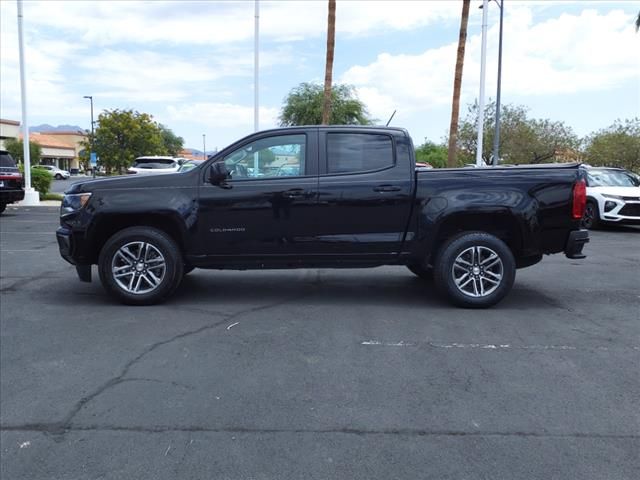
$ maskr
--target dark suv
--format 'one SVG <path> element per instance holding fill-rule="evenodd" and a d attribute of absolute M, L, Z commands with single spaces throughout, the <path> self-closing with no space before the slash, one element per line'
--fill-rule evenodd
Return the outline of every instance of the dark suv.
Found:
<path fill-rule="evenodd" d="M 23 179 L 22 175 L 17 167 L 16 162 L 6 150 L 0 150 L 0 213 L 4 212 L 7 204 L 22 200 L 24 198 Z"/>

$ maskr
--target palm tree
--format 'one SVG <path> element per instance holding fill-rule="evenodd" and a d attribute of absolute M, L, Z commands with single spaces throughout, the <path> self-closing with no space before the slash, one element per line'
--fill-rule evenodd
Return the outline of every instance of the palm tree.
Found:
<path fill-rule="evenodd" d="M 449 136 L 448 156 L 447 167 L 456 167 L 456 152 L 458 124 L 460 105 L 460 94 L 464 61 L 464 55 L 466 42 L 468 21 L 470 4 L 470 0 L 463 0 L 457 55 L 455 71 L 454 82 L 452 105 L 452 111 Z"/>
<path fill-rule="evenodd" d="M 328 0 L 328 26 L 327 41 L 326 60 L 323 107 L 322 118 L 322 124 L 328 125 L 330 120 L 331 104 L 332 71 L 333 67 L 335 40 L 335 22 L 336 0 Z"/>

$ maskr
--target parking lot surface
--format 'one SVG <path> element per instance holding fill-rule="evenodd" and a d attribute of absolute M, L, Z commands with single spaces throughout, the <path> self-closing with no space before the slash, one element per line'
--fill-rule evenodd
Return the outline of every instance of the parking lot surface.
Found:
<path fill-rule="evenodd" d="M 57 208 L 10 208 L 0 219 L 0 430 L 1 478 L 6 479 L 335 479 L 638 479 L 640 461 L 640 229 L 624 228 L 593 232 L 585 261 L 569 260 L 560 255 L 545 258 L 541 264 L 518 272 L 513 292 L 495 308 L 478 311 L 455 309 L 440 299 L 431 286 L 402 268 L 225 272 L 197 270 L 188 275 L 174 298 L 159 307 L 124 307 L 107 297 L 96 278 L 92 284 L 78 282 L 74 269 L 58 256 L 55 235 Z"/>

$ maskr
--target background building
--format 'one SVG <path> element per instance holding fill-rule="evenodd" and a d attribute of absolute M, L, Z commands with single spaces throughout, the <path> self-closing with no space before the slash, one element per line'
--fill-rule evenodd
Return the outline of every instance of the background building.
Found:
<path fill-rule="evenodd" d="M 30 140 L 41 147 L 41 164 L 53 165 L 65 170 L 79 169 L 79 157 L 82 150 L 81 141 L 86 138 L 86 134 L 81 130 L 71 130 L 67 131 L 30 132 Z M 20 122 L 12 120 L 0 119 L 0 148 L 4 148 L 6 140 L 10 138 L 17 139 L 22 139 Z"/>

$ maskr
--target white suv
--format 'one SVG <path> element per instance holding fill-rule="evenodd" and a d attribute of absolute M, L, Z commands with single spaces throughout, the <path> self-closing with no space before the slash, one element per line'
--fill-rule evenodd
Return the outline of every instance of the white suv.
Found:
<path fill-rule="evenodd" d="M 56 180 L 67 179 L 70 177 L 70 173 L 68 171 L 59 169 L 58 167 L 50 165 L 37 165 L 33 167 L 47 170 Z"/>
<path fill-rule="evenodd" d="M 178 171 L 181 164 L 178 159 L 168 156 L 145 156 L 136 158 L 134 163 L 127 171 L 128 174 L 157 174 L 174 173 Z"/>
<path fill-rule="evenodd" d="M 637 176 L 630 172 L 623 169 L 613 168 L 586 167 L 587 179 L 587 204 L 582 224 L 586 228 L 595 228 L 604 223 L 615 224 L 640 225 L 640 182 Z"/>

